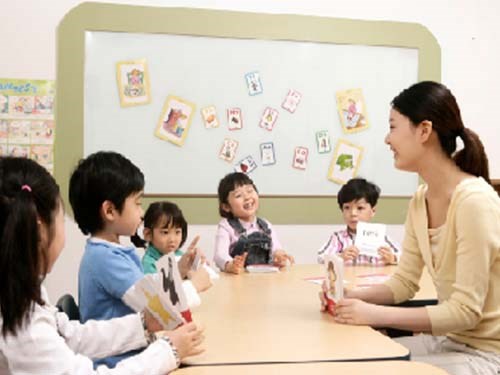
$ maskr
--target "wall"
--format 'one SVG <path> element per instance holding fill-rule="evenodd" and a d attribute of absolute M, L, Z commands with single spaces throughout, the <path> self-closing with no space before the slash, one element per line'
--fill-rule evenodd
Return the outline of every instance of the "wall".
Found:
<path fill-rule="evenodd" d="M 258 0 L 235 1 L 231 0 L 186 0 L 168 2 L 168 6 L 209 8 L 259 12 L 302 14 L 372 20 L 388 20 L 419 23 L 427 27 L 436 37 L 441 47 L 442 55 L 442 81 L 454 92 L 461 107 L 465 124 L 476 130 L 482 138 L 490 160 L 491 177 L 500 179 L 500 163 L 493 161 L 500 160 L 500 148 L 496 147 L 495 124 L 495 103 L 500 101 L 498 65 L 500 67 L 500 30 L 497 25 L 500 2 L 493 0 L 422 0 L 418 2 L 404 2 L 404 8 L 400 0 L 355 0 L 348 2 L 336 0 L 284 0 L 280 1 Z M 0 76 L 11 78 L 55 79 L 55 31 L 58 23 L 67 11 L 78 4 L 79 0 L 57 0 L 41 2 L 35 0 L 15 1 L 2 0 L 2 18 L 0 25 L 0 43 L 2 50 L 0 64 Z M 49 292 L 54 299 L 66 290 L 76 294 L 76 280 L 77 266 L 83 245 L 83 239 L 74 225 L 68 221 L 67 246 L 47 281 Z M 330 231 L 324 226 L 309 227 L 292 225 L 277 227 L 284 243 L 295 244 L 296 249 L 313 249 L 318 244 L 311 244 L 310 238 L 323 237 Z M 106 2 L 158 6 L 165 6 L 166 0 L 148 1 L 135 0 L 131 1 L 110 1 Z M 203 248 L 211 248 L 208 238 Z"/>

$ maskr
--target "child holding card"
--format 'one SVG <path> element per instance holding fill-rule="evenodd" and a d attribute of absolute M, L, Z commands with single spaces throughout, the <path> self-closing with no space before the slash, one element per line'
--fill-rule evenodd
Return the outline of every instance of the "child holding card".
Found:
<path fill-rule="evenodd" d="M 257 217 L 257 211 L 259 207 L 259 196 L 255 184 L 246 174 L 238 172 L 227 174 L 220 182 L 218 188 L 219 212 L 223 219 L 219 222 L 216 235 L 214 259 L 215 264 L 223 271 L 236 274 L 241 273 L 245 266 L 249 264 L 247 258 L 249 249 L 254 247 L 256 252 L 266 253 L 273 265 L 280 267 L 286 266 L 287 262 L 294 263 L 294 258 L 282 249 L 277 236 L 270 223 L 266 220 Z"/>
<path fill-rule="evenodd" d="M 358 226 L 358 222 L 369 222 L 375 214 L 375 209 L 380 192 L 378 186 L 362 178 L 355 178 L 348 181 L 338 192 L 337 200 L 347 227 L 343 230 L 335 232 L 331 235 L 328 241 L 322 246 L 318 252 L 318 261 L 324 264 L 324 258 L 327 254 L 334 253 L 340 255 L 346 264 L 353 265 L 379 265 L 396 264 L 400 253 L 398 245 L 387 236 L 383 235 L 383 241 L 376 251 L 377 255 L 367 251 L 363 254 L 355 244 Z"/>

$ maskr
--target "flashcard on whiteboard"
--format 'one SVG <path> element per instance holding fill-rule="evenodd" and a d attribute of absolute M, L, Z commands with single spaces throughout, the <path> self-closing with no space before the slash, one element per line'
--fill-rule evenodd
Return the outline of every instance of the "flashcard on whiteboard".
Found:
<path fill-rule="evenodd" d="M 231 108 L 227 109 L 227 119 L 228 129 L 231 130 L 238 130 L 242 128 L 243 124 L 242 113 L 240 108 L 232 107 L 234 108 Z"/>
<path fill-rule="evenodd" d="M 283 103 L 282 102 L 282 107 L 286 110 L 291 113 L 294 113 L 297 107 L 300 102 L 302 95 L 302 94 L 295 90 L 290 89 Z"/>
<path fill-rule="evenodd" d="M 297 169 L 304 170 L 307 168 L 308 156 L 309 150 L 305 147 L 296 147 L 294 151 L 293 167 Z"/>
<path fill-rule="evenodd" d="M 254 159 L 249 155 L 234 165 L 235 172 L 239 172 L 247 174 L 251 173 L 252 171 L 256 169 L 257 165 Z"/>
<path fill-rule="evenodd" d="M 265 143 L 261 143 L 260 145 L 261 165 L 264 166 L 274 165 L 276 163 L 274 146 L 273 142 L 267 142 Z"/>
<path fill-rule="evenodd" d="M 226 138 L 225 138 L 222 146 L 219 153 L 219 158 L 220 158 L 228 162 L 232 162 L 235 156 L 238 145 L 238 141 L 232 139 Z"/>
<path fill-rule="evenodd" d="M 270 107 L 266 107 L 260 121 L 259 126 L 269 131 L 271 131 L 274 127 L 279 114 L 278 110 L 274 109 Z"/>
<path fill-rule="evenodd" d="M 252 96 L 260 94 L 263 92 L 263 87 L 261 81 L 259 72 L 255 71 L 254 72 L 250 72 L 245 75 L 245 79 L 247 84 L 248 92 L 248 94 Z"/>
<path fill-rule="evenodd" d="M 322 130 L 317 132 L 316 133 L 316 141 L 317 149 L 319 154 L 328 153 L 331 151 L 331 145 L 330 138 L 329 134 L 327 130 Z"/>
<path fill-rule="evenodd" d="M 216 128 L 219 126 L 219 122 L 217 118 L 215 106 L 207 106 L 209 107 L 202 108 L 201 111 L 202 116 L 204 124 L 206 129 L 212 128 Z"/>

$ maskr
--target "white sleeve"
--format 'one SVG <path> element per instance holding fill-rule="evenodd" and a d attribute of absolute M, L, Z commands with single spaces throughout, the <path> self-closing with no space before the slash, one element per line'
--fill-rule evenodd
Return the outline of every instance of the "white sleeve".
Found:
<path fill-rule="evenodd" d="M 191 281 L 189 280 L 185 280 L 182 284 L 186 298 L 188 306 L 191 309 L 200 305 L 201 303 L 201 299 L 195 287 Z"/>

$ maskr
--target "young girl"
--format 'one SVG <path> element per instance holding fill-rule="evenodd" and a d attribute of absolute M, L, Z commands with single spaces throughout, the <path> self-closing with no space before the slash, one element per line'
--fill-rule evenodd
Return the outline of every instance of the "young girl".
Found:
<path fill-rule="evenodd" d="M 235 172 L 227 175 L 220 181 L 218 188 L 219 212 L 223 219 L 219 222 L 216 235 L 214 262 L 223 271 L 236 274 L 241 273 L 244 268 L 247 255 L 246 251 L 243 255 L 234 255 L 233 252 L 253 233 L 261 233 L 259 241 L 268 243 L 271 251 L 273 265 L 281 267 L 285 266 L 287 262 L 293 263 L 294 259 L 283 250 L 277 236 L 270 223 L 256 216 L 259 205 L 259 198 L 257 190 L 253 182 L 246 174 Z"/>
<path fill-rule="evenodd" d="M 63 248 L 65 239 L 63 206 L 58 187 L 51 175 L 43 168 L 31 160 L 22 158 L 0 157 L 0 324 L 2 328 L 0 338 L 0 374 L 55 374 L 68 373 L 91 374 L 141 374 L 166 373 L 176 368 L 183 357 L 199 353 L 203 335 L 193 322 L 171 332 L 160 331 L 152 336 L 141 321 L 141 314 L 134 314 L 106 321 L 90 321 L 86 324 L 68 320 L 67 316 L 49 303 L 46 292 L 42 285 L 45 275 L 49 273 Z M 152 344 L 140 354 L 123 361 L 113 371 L 102 366 L 94 370 L 91 358 L 99 358 L 145 347 L 148 343 Z M 146 325 L 152 327 L 149 315 L 144 314 Z"/>
<path fill-rule="evenodd" d="M 338 302 L 336 309 L 336 322 L 390 327 L 426 333 L 397 340 L 410 349 L 412 360 L 427 362 L 443 368 L 452 374 L 497 374 L 500 367 L 500 198 L 489 182 L 488 161 L 479 137 L 463 124 L 458 106 L 452 93 L 443 85 L 435 82 L 420 82 L 403 91 L 393 100 L 390 115 L 390 131 L 385 140 L 393 152 L 396 168 L 417 173 L 426 184 L 420 186 L 410 203 L 406 223 L 402 255 L 396 273 L 383 285 L 347 291 L 345 300 Z M 424 265 L 428 270 L 436 286 L 439 305 L 417 308 L 401 308 L 384 306 L 410 299 L 415 295 Z M 464 147 L 457 152 L 457 137 L 462 140 Z"/>

